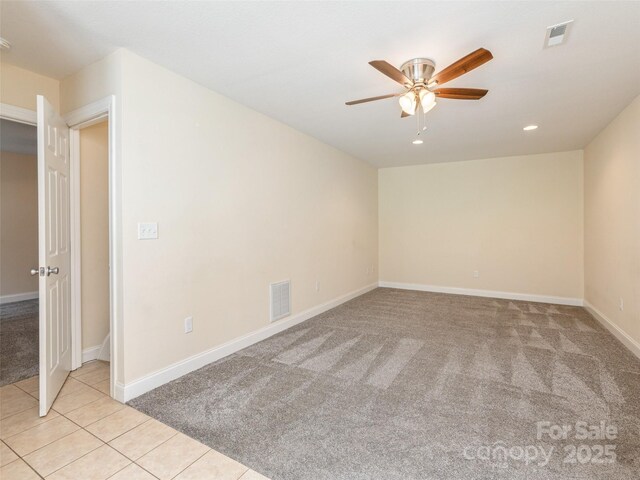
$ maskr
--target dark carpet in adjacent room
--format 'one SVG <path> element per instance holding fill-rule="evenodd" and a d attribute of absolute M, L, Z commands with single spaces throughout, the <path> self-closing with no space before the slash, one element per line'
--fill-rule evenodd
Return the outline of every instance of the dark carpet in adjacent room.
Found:
<path fill-rule="evenodd" d="M 39 337 L 38 300 L 24 301 L 0 305 L 0 386 L 9 384 L 38 375 L 39 361 Z"/>
<path fill-rule="evenodd" d="M 205 367 L 131 401 L 131 405 L 275 480 L 545 479 L 640 479 L 640 362 L 582 308 L 504 300 L 379 288 L 273 337 Z M 616 439 L 577 439 L 575 426 L 579 421 L 591 426 L 607 425 L 617 428 Z M 553 440 L 546 433 L 538 440 L 536 424 L 546 421 L 558 426 L 571 425 L 567 439 Z M 614 445 L 615 463 L 597 463 L 606 445 Z M 551 455 L 546 466 L 540 452 L 532 462 L 533 448 Z M 572 455 L 572 448 L 579 450 L 579 459 Z M 529 461 L 521 455 L 528 448 Z"/>

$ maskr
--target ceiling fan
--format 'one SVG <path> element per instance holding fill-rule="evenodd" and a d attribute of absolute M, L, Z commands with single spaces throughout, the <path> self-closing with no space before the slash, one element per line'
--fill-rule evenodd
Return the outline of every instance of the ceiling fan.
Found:
<path fill-rule="evenodd" d="M 484 89 L 462 88 L 438 88 L 442 85 L 484 64 L 493 58 L 492 53 L 484 48 L 480 48 L 450 65 L 440 72 L 434 75 L 435 63 L 432 59 L 420 58 L 412 59 L 406 62 L 398 69 L 384 60 L 375 60 L 368 63 L 376 69 L 404 87 L 405 91 L 398 93 L 390 94 L 347 102 L 346 105 L 354 105 L 394 97 L 400 97 L 399 102 L 402 109 L 401 117 L 407 117 L 413 115 L 421 106 L 425 114 L 436 105 L 436 98 L 471 100 L 479 100 L 489 91 Z"/>

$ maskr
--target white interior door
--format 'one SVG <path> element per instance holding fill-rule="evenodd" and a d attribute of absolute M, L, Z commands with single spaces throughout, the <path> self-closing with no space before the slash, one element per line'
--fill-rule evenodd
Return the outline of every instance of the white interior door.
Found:
<path fill-rule="evenodd" d="M 38 161 L 39 282 L 39 360 L 40 416 L 46 415 L 71 370 L 70 262 L 70 230 L 69 129 L 61 117 L 43 96 L 37 96 Z"/>

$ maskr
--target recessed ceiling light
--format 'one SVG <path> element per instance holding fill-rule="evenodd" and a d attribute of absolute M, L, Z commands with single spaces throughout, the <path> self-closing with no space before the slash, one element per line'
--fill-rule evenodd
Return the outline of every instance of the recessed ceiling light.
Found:
<path fill-rule="evenodd" d="M 539 127 L 536 125 L 528 125 L 523 128 L 524 131 L 531 131 L 536 129 Z"/>
<path fill-rule="evenodd" d="M 1 37 L 0 38 L 0 49 L 4 50 L 8 50 L 11 48 L 11 44 L 5 39 Z"/>
<path fill-rule="evenodd" d="M 420 139 L 415 139 L 415 140 L 411 142 L 415 145 L 419 145 L 423 144 L 423 141 Z"/>

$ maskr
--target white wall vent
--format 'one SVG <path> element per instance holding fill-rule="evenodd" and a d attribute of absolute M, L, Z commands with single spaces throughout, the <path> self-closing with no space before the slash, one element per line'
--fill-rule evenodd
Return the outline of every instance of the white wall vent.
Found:
<path fill-rule="evenodd" d="M 566 42 L 573 20 L 547 27 L 544 45 L 545 48 L 547 48 L 560 45 Z"/>
<path fill-rule="evenodd" d="M 275 321 L 290 315 L 291 309 L 290 280 L 270 284 L 270 305 L 271 321 Z"/>

